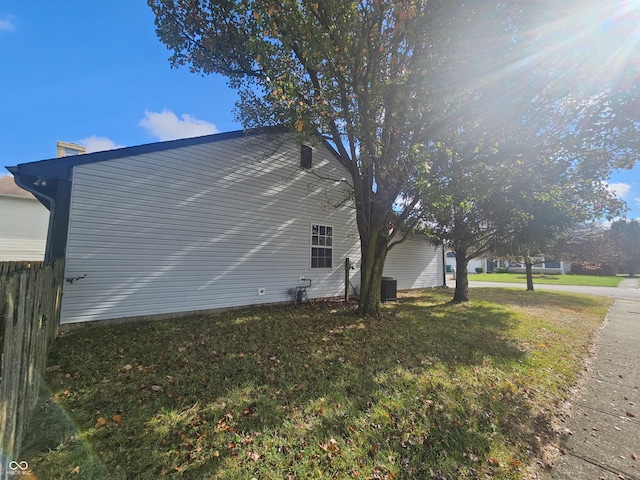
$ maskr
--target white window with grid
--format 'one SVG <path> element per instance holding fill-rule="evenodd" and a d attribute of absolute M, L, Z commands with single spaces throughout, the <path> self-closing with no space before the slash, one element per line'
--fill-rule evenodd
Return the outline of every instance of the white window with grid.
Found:
<path fill-rule="evenodd" d="M 333 227 L 324 225 L 312 224 L 311 227 L 311 268 L 332 268 L 333 258 Z"/>

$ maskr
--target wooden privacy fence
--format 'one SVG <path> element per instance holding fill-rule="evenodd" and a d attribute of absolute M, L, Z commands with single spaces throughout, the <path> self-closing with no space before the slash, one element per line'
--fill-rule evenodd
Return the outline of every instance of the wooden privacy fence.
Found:
<path fill-rule="evenodd" d="M 41 377 L 45 371 L 49 347 L 57 334 L 58 329 L 64 270 L 64 260 L 59 260 L 51 266 L 13 270 L 10 274 L 0 275 L 0 479 L 3 480 L 16 473 L 14 468 L 23 466 L 19 458 L 22 440 L 37 402 Z"/>
<path fill-rule="evenodd" d="M 8 274 L 18 270 L 37 269 L 43 268 L 45 262 L 39 261 L 12 261 L 10 262 L 0 262 L 0 277 Z"/>

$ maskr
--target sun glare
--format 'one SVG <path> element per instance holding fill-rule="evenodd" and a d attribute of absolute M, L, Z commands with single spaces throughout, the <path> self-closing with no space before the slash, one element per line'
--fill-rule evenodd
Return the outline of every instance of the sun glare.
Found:
<path fill-rule="evenodd" d="M 559 19 L 553 27 L 556 33 L 553 37 L 563 39 L 558 47 L 562 55 L 577 55 L 581 57 L 582 63 L 581 74 L 590 77 L 594 83 L 618 84 L 624 87 L 630 86 L 638 81 L 640 65 L 640 0 L 624 0 L 616 2 L 576 2 L 576 7 L 565 18 Z"/>

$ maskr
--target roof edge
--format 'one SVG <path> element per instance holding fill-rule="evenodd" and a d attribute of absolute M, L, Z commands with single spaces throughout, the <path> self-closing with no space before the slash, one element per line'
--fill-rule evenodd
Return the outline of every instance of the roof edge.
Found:
<path fill-rule="evenodd" d="M 149 143 L 145 144 L 65 157 L 53 158 L 19 164 L 15 166 L 5 166 L 7 170 L 15 176 L 21 174 L 42 171 L 42 167 L 55 166 L 55 170 L 66 169 L 79 165 L 103 161 L 130 156 L 161 151 L 226 140 L 248 136 L 252 136 L 270 133 L 288 133 L 287 129 L 283 125 L 243 130 L 237 130 L 195 137 Z"/>

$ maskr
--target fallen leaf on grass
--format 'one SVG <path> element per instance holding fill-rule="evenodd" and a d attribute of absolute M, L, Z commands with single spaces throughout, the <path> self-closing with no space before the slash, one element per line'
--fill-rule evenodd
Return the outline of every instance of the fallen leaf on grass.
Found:
<path fill-rule="evenodd" d="M 253 452 L 248 452 L 248 456 L 250 460 L 255 461 L 259 460 L 261 457 L 261 455 L 257 453 Z"/>
<path fill-rule="evenodd" d="M 114 414 L 112 418 L 118 425 L 122 422 L 123 418 L 122 415 L 118 414 Z"/>
<path fill-rule="evenodd" d="M 159 392 L 162 391 L 162 387 L 158 385 L 153 385 L 151 388 L 151 390 L 155 392 Z"/>
<path fill-rule="evenodd" d="M 338 445 L 337 446 L 337 441 L 333 438 L 331 438 L 328 443 L 323 443 L 319 444 L 320 448 L 324 451 L 328 453 L 331 459 L 335 454 L 340 454 L 340 449 Z"/>
<path fill-rule="evenodd" d="M 102 417 L 99 417 L 95 425 L 95 428 L 100 428 L 106 426 L 106 419 Z"/>

